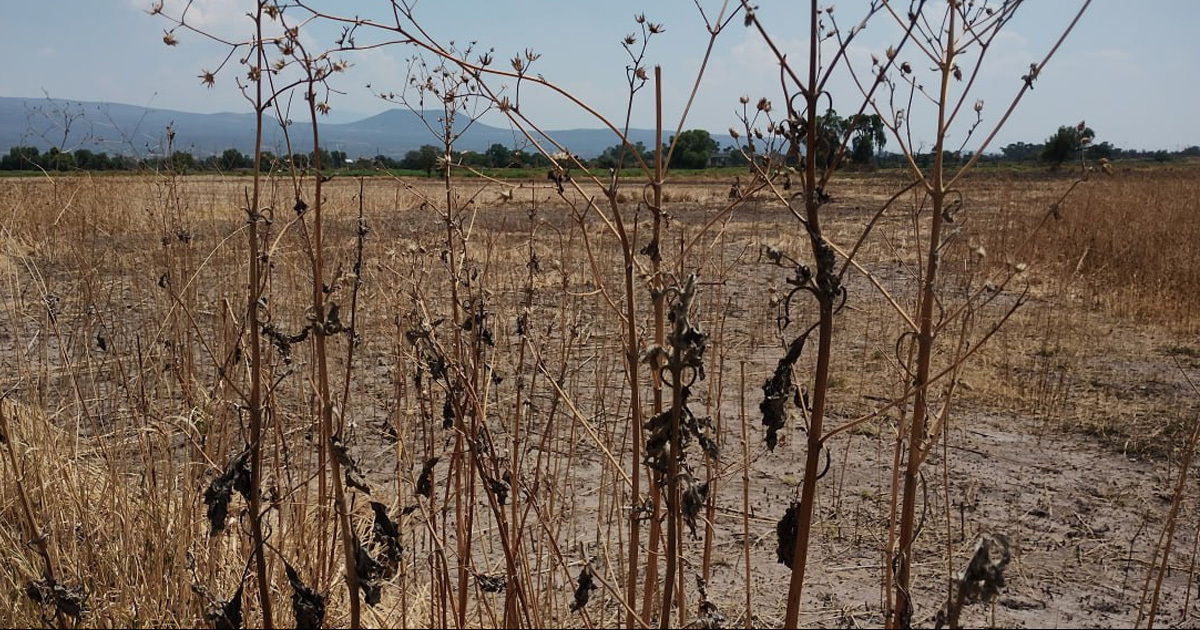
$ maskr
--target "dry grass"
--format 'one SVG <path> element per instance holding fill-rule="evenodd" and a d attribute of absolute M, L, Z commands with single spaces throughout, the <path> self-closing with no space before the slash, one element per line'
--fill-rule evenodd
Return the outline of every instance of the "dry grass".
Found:
<path fill-rule="evenodd" d="M 247 253 L 242 179 L 148 177 L 0 179 L 0 268 L 5 284 L 0 313 L 10 324 L 0 334 L 8 439 L 17 467 L 6 456 L 0 490 L 0 524 L 5 562 L 0 626 L 39 625 L 54 609 L 38 607 L 23 593 L 26 582 L 44 574 L 18 494 L 30 496 L 34 525 L 46 538 L 58 582 L 88 593 L 85 625 L 193 626 L 204 622 L 207 607 L 232 595 L 249 559 L 244 503 L 235 497 L 226 533 L 210 537 L 202 492 L 244 443 L 244 410 L 234 388 L 245 379 L 239 351 Z M 490 433 L 496 463 L 520 458 L 521 547 L 530 578 L 530 606 L 547 626 L 612 626 L 625 614 L 619 603 L 628 491 L 623 480 L 629 445 L 629 413 L 616 316 L 597 288 L 620 284 L 621 255 L 594 238 L 603 226 L 573 219 L 543 181 L 519 189 L 511 203 L 467 179 L 453 187 L 464 203 L 465 294 L 487 305 L 485 323 L 494 345 L 479 345 L 480 422 Z M 1194 366 L 1200 349 L 1181 334 L 1197 330 L 1197 179 L 1191 170 L 1126 171 L 1086 184 L 1027 251 L 1034 299 L 965 375 L 968 405 L 1012 408 L 1148 448 L 1183 431 L 1187 416 L 1171 406 L 1187 400 L 1136 389 L 1163 377 L 1173 355 Z M 364 537 L 371 525 L 368 499 L 383 502 L 400 524 L 405 552 L 399 575 L 384 584 L 382 603 L 363 617 L 369 625 L 440 624 L 446 620 L 441 593 L 454 592 L 457 567 L 469 569 L 468 626 L 496 626 L 505 600 L 476 588 L 480 577 L 504 573 L 496 520 L 481 491 L 473 506 L 460 504 L 445 463 L 455 441 L 441 426 L 447 393 L 431 381 L 428 358 L 405 335 L 426 324 L 448 348 L 457 327 L 468 344 L 480 337 L 444 315 L 449 311 L 443 223 L 421 201 L 442 193 L 426 184 L 377 178 L 365 183 L 364 213 L 368 226 L 348 403 L 337 411 L 348 423 L 347 440 L 373 491 L 356 495 L 351 510 Z M 750 586 L 759 613 L 769 623 L 785 587 L 773 562 L 773 529 L 781 501 L 796 492 L 784 471 L 804 454 L 799 430 L 785 436 L 780 460 L 767 458 L 755 414 L 742 420 L 739 402 L 752 409 L 779 353 L 772 296 L 786 289 L 783 272 L 760 259 L 765 243 L 799 253 L 806 245 L 793 220 L 764 203 L 752 202 L 705 233 L 691 260 L 701 280 L 694 319 L 710 333 L 708 379 L 693 393 L 695 410 L 716 418 L 727 454 L 740 452 L 743 421 L 749 426 L 753 522 L 754 558 L 765 579 Z M 328 625 L 346 623 L 345 592 L 318 491 L 310 346 L 296 342 L 287 361 L 277 345 L 267 352 L 271 380 L 266 522 L 279 624 L 291 622 L 285 560 L 329 600 Z M 1067 182 L 1062 179 L 976 173 L 960 236 L 947 255 L 948 300 L 1007 267 L 996 253 L 979 262 L 973 251 L 1011 252 Z M 905 388 L 894 360 L 898 324 L 890 307 L 861 276 L 849 275 L 851 307 L 837 322 L 844 347 L 831 378 L 835 421 L 854 417 Z M 886 417 L 860 427 L 833 445 L 833 482 L 824 485 L 820 558 L 834 567 L 838 545 L 876 535 L 884 519 L 887 462 L 856 483 L 851 446 L 893 431 Z M 310 293 L 306 250 L 287 182 L 271 180 L 270 323 L 290 335 L 304 327 Z M 742 610 L 740 457 L 726 454 L 714 473 L 717 509 L 712 594 L 731 621 Z M 829 232 L 835 241 L 858 231 L 891 186 L 888 174 L 850 176 L 836 182 Z M 887 216 L 860 259 L 888 287 L 901 285 L 916 251 L 907 216 Z M 358 182 L 334 180 L 327 190 L 327 258 L 348 273 L 355 254 Z M 668 197 L 674 233 L 693 238 L 722 205 L 728 182 L 678 183 Z M 575 580 L 586 561 L 594 567 L 601 588 L 583 614 L 570 612 Z M 472 557 L 456 558 L 454 522 L 473 508 Z M 416 497 L 422 463 L 440 455 L 430 498 Z M 332 373 L 343 374 L 349 335 L 330 336 Z M 830 602 L 812 601 L 813 623 L 828 623 Z M 1009 305 L 1000 299 L 978 316 L 995 320 Z M 349 275 L 330 297 L 347 308 Z M 1153 363 L 1158 371 L 1131 384 L 1128 375 Z M 1111 404 L 1128 411 L 1118 419 L 1098 411 Z M 699 558 L 699 542 L 686 541 L 688 558 Z"/>

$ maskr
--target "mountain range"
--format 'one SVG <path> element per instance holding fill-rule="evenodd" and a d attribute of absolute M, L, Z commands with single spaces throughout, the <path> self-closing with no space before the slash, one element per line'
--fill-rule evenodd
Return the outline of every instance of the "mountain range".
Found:
<path fill-rule="evenodd" d="M 46 98 L 0 97 L 0 153 L 13 146 L 35 146 L 44 151 L 54 147 L 70 151 L 81 149 L 136 156 L 159 154 L 169 150 L 184 150 L 198 157 L 216 154 L 233 147 L 247 154 L 254 150 L 254 115 L 249 113 L 202 114 L 117 103 L 80 101 Z M 321 143 L 326 149 L 344 151 L 350 158 L 383 155 L 398 158 L 424 144 L 440 145 L 417 112 L 396 108 L 355 121 L 320 124 Z M 616 136 L 608 129 L 570 129 L 546 132 L 559 143 L 578 155 L 589 159 L 618 143 Z M 529 143 L 518 131 L 475 122 L 454 145 L 458 150 L 484 151 L 495 143 L 515 150 Z M 286 153 L 284 135 L 277 124 L 268 124 L 264 131 L 264 148 L 279 154 Z M 293 152 L 311 152 L 311 134 L 307 134 L 303 118 L 298 118 L 293 129 Z M 629 134 L 631 142 L 643 142 L 648 148 L 654 145 L 654 131 L 634 128 Z M 733 144 L 732 138 L 724 134 L 712 134 L 721 147 Z M 425 112 L 425 119 L 436 125 L 440 112 Z M 168 148 L 168 128 L 175 133 Z"/>

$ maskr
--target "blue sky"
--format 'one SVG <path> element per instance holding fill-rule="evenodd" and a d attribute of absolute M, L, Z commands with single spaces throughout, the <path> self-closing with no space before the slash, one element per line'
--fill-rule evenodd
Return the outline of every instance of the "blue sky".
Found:
<path fill-rule="evenodd" d="M 1059 126 L 1086 120 L 1101 140 L 1126 148 L 1180 148 L 1200 144 L 1200 119 L 1191 110 L 1200 98 L 1199 0 L 1096 0 L 992 146 L 993 150 L 1015 141 L 1041 142 Z M 6 0 L 0 27 L 0 56 L 11 61 L 0 77 L 0 96 L 39 97 L 115 102 L 197 112 L 249 111 L 227 70 L 212 88 L 203 87 L 197 75 L 220 64 L 226 50 L 192 33 L 177 31 L 179 45 L 167 48 L 161 40 L 168 21 L 147 14 L 151 0 Z M 708 37 L 695 3 L 685 0 L 578 2 L 558 0 L 424 0 L 416 4 L 416 15 L 429 34 L 442 41 L 477 42 L 478 49 L 494 48 L 499 65 L 528 48 L 542 55 L 533 70 L 571 91 L 611 118 L 620 120 L 626 104 L 625 55 L 619 40 L 639 29 L 632 18 L 639 12 L 666 29 L 651 40 L 647 65 L 662 65 L 668 126 L 674 128 L 693 81 Z M 700 92 L 684 127 L 724 131 L 737 122 L 739 96 L 779 98 L 778 70 L 761 39 L 737 20 L 720 34 Z M 975 96 L 984 101 L 984 125 L 995 122 L 1032 61 L 1040 59 L 1081 3 L 1077 0 L 1029 0 L 990 50 Z M 395 46 L 344 56 L 354 66 L 333 84 L 345 93 L 329 100 L 337 122 L 390 108 L 373 93 L 401 90 L 412 48 Z M 759 12 L 776 41 L 802 64 L 807 50 L 803 1 L 758 0 Z M 240 40 L 250 32 L 251 0 L 195 0 L 189 14 L 197 26 Z M 525 92 L 522 109 L 547 130 L 599 126 L 578 109 L 546 93 Z M 885 18 L 868 24 L 850 57 L 867 69 L 871 53 L 881 57 L 894 33 Z M 385 2 L 317 2 L 330 11 L 386 19 Z M 851 81 L 830 82 L 835 108 L 846 114 L 858 96 Z M 844 28 L 859 22 L 863 0 L 837 2 L 835 16 Z M 634 127 L 652 127 L 651 89 L 645 89 L 635 105 Z M 305 34 L 309 46 L 329 45 L 338 30 L 330 28 Z M 699 0 L 712 17 L 721 10 L 721 0 Z M 182 2 L 167 0 L 166 11 L 178 15 Z M 929 66 L 911 53 L 915 67 Z M 502 126 L 504 121 L 496 116 L 485 121 Z M 373 39 L 363 31 L 358 43 Z M 923 144 L 919 127 L 914 144 Z"/>

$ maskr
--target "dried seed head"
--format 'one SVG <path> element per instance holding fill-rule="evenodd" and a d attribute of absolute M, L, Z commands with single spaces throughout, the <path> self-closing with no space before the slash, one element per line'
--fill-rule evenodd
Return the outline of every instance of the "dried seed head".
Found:
<path fill-rule="evenodd" d="M 758 101 L 757 106 L 757 110 L 768 114 L 771 110 L 771 102 L 764 97 Z"/>
<path fill-rule="evenodd" d="M 748 96 L 743 95 L 739 98 L 739 102 L 744 105 L 748 104 L 749 100 Z"/>
<path fill-rule="evenodd" d="M 639 79 L 644 81 L 648 80 L 648 75 L 646 69 L 643 67 L 638 67 L 635 72 L 635 74 Z"/>
<path fill-rule="evenodd" d="M 177 38 L 174 36 L 173 31 L 164 31 L 164 35 L 162 39 L 165 45 L 172 46 L 176 46 L 178 42 Z"/>
<path fill-rule="evenodd" d="M 982 110 L 984 105 L 984 101 L 982 100 L 976 100 L 974 107 L 974 111 L 979 114 Z"/>
<path fill-rule="evenodd" d="M 636 43 L 637 39 L 634 34 L 627 34 L 624 38 L 624 44 L 630 46 Z"/>
<path fill-rule="evenodd" d="M 896 56 L 897 52 L 894 47 L 889 46 L 885 52 L 887 59 L 892 60 Z"/>
<path fill-rule="evenodd" d="M 650 33 L 655 34 L 659 34 L 664 32 L 665 30 L 661 23 L 651 23 L 647 25 Z"/>
<path fill-rule="evenodd" d="M 906 61 L 901 64 L 901 69 L 902 73 L 907 74 L 912 74 L 912 68 L 909 62 Z"/>
<path fill-rule="evenodd" d="M 646 19 L 644 14 L 638 14 L 636 15 L 635 16 L 635 22 L 639 24 L 645 23 Z"/>
<path fill-rule="evenodd" d="M 213 72 L 203 68 L 201 75 L 197 75 L 201 78 L 203 85 L 210 88 L 215 84 L 215 75 Z"/>
<path fill-rule="evenodd" d="M 728 131 L 730 136 L 734 139 L 738 139 L 740 136 L 738 130 L 733 127 L 730 127 Z"/>

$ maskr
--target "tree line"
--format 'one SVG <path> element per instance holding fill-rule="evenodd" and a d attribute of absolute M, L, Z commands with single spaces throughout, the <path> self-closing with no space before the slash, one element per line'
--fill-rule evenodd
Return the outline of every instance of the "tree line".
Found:
<path fill-rule="evenodd" d="M 170 170 L 174 172 L 226 172 L 253 169 L 253 156 L 232 147 L 218 154 L 199 157 L 179 149 L 168 154 L 137 157 L 80 149 L 65 152 L 53 147 L 44 153 L 34 146 L 15 146 L 0 158 L 0 171 L 119 171 Z M 1179 151 L 1142 151 L 1117 148 L 1107 142 L 1094 142 L 1096 133 L 1082 123 L 1061 127 L 1042 143 L 1017 142 L 1002 147 L 998 153 L 985 156 L 984 161 L 999 164 L 1044 164 L 1054 168 L 1079 157 L 1086 148 L 1088 158 L 1163 161 L 1200 156 L 1200 146 L 1191 146 Z M 888 168 L 905 166 L 900 155 L 885 153 L 887 133 L 882 120 L 876 115 L 845 119 L 832 110 L 819 118 L 818 163 L 827 167 L 837 160 L 839 166 Z M 749 129 L 744 135 L 731 128 L 730 132 L 739 145 L 722 147 L 707 130 L 683 130 L 676 143 L 673 136 L 664 147 L 664 156 L 673 142 L 676 146 L 667 165 L 674 170 L 747 165 L 746 154 L 762 153 L 762 146 L 749 151 L 756 139 L 769 144 L 770 140 Z M 352 158 L 341 150 L 321 150 L 322 170 L 410 170 L 432 175 L 437 169 L 443 150 L 432 145 L 424 145 L 397 158 L 385 155 Z M 454 152 L 450 157 L 455 164 L 473 168 L 548 168 L 551 161 L 538 152 L 513 149 L 497 143 L 482 152 L 468 151 Z M 631 145 L 617 144 L 582 162 L 592 168 L 618 168 L 636 165 L 638 155 L 649 164 L 654 158 L 655 150 L 641 142 Z M 316 157 L 311 153 L 295 153 L 288 157 L 265 151 L 262 156 L 264 169 L 280 168 L 290 163 L 301 169 L 313 167 Z M 933 154 L 916 153 L 917 166 L 933 162 Z M 846 151 L 837 151 L 845 137 L 849 139 Z M 961 156 L 948 151 L 951 162 Z M 782 134 L 783 128 L 771 132 Z"/>

